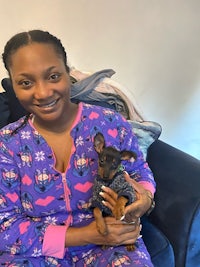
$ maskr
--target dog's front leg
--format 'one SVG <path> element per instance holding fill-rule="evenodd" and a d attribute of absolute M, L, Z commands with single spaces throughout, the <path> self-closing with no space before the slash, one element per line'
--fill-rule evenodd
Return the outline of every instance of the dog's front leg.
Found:
<path fill-rule="evenodd" d="M 113 210 L 113 216 L 118 220 L 120 220 L 124 215 L 125 209 L 126 203 L 127 205 L 128 199 L 126 197 L 122 196 L 120 196 L 117 200 L 116 204 Z"/>
<path fill-rule="evenodd" d="M 105 221 L 102 215 L 102 214 L 101 210 L 97 207 L 95 207 L 93 211 L 96 222 L 96 224 L 98 232 L 104 236 L 107 235 L 108 231 L 107 233 L 107 229 Z"/>

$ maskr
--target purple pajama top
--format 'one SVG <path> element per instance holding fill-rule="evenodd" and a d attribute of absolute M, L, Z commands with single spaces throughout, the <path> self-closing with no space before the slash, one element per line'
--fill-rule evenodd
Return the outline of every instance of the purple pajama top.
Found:
<path fill-rule="evenodd" d="M 71 129 L 71 135 L 73 139 L 70 161 L 65 172 L 61 173 L 55 169 L 55 155 L 45 140 L 32 125 L 31 120 L 15 134 L 11 135 L 12 131 L 18 127 L 25 118 L 10 124 L 0 130 L 0 246 L 0 264 L 8 264 L 4 266 L 21 266 L 26 261 L 27 265 L 22 266 L 72 266 L 72 262 L 77 262 L 78 267 L 78 259 L 84 258 L 90 250 L 94 251 L 98 246 L 94 245 L 64 248 L 66 229 L 70 226 L 81 226 L 89 224 L 94 218 L 90 205 L 93 182 L 97 174 L 97 154 L 93 147 L 93 139 L 97 132 L 101 132 L 105 137 L 107 147 L 111 145 L 120 150 L 126 149 L 135 151 L 138 159 L 134 162 L 123 161 L 126 170 L 133 178 L 152 190 L 156 187 L 153 176 L 138 147 L 137 138 L 133 133 L 130 125 L 121 115 L 112 110 L 106 108 L 80 103 L 78 113 Z M 142 242 L 141 250 L 145 250 Z M 91 266 L 85 265 L 81 262 L 80 266 Z M 51 265 L 47 265 L 51 259 Z"/>

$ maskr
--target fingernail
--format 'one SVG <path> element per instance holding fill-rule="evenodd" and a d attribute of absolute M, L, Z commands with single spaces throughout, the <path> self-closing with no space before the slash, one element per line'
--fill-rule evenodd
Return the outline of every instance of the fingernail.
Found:
<path fill-rule="evenodd" d="M 139 235 L 137 239 L 143 238 L 142 237 L 142 235 Z"/>
<path fill-rule="evenodd" d="M 125 215 L 124 215 L 120 218 L 121 222 L 125 217 Z"/>
<path fill-rule="evenodd" d="M 104 196 L 104 193 L 103 192 L 99 192 L 99 195 Z"/>
<path fill-rule="evenodd" d="M 107 203 L 103 200 L 102 203 L 104 205 Z"/>
<path fill-rule="evenodd" d="M 140 223 L 140 232 L 142 229 L 142 225 Z"/>

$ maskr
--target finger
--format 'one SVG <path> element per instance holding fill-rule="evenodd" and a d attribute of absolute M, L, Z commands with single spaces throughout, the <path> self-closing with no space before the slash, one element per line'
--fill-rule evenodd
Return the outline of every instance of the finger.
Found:
<path fill-rule="evenodd" d="M 137 201 L 135 202 L 130 205 L 126 206 L 125 211 L 125 220 L 131 221 L 135 219 L 135 218 L 139 218 L 141 215 L 141 206 L 139 202 L 140 201 Z"/>
<path fill-rule="evenodd" d="M 116 204 L 117 198 L 117 194 L 111 189 L 107 187 L 103 186 L 102 189 L 105 191 L 101 192 L 100 191 L 100 195 L 104 198 L 104 202 L 103 203 L 104 205 L 112 210 L 113 210 L 113 209 Z"/>
<path fill-rule="evenodd" d="M 137 182 L 133 179 L 131 179 L 129 175 L 125 170 L 124 172 L 124 176 L 127 182 L 128 181 L 138 193 L 144 193 L 144 187 Z"/>
<path fill-rule="evenodd" d="M 102 204 L 106 207 L 110 209 L 112 211 L 113 211 L 113 207 L 115 206 L 106 201 L 102 201 Z"/>
<path fill-rule="evenodd" d="M 134 224 L 132 223 L 138 224 L 138 220 L 139 218 L 132 212 L 128 213 L 126 213 L 123 220 L 125 223 L 129 223 Z"/>
<path fill-rule="evenodd" d="M 117 193 L 110 188 L 105 186 L 102 186 L 101 188 L 106 194 L 107 192 L 107 197 L 109 197 L 109 196 L 114 199 L 117 200 L 118 195 L 117 194 Z"/>
<path fill-rule="evenodd" d="M 113 212 L 114 206 L 116 205 L 116 201 L 108 195 L 106 194 L 108 193 L 100 192 L 100 194 L 104 199 L 102 202 L 103 205 L 108 208 Z"/>
<path fill-rule="evenodd" d="M 139 204 L 141 203 L 137 203 L 140 201 L 136 201 L 131 204 L 125 207 L 125 214 L 129 213 L 133 213 L 137 210 L 139 209 Z"/>

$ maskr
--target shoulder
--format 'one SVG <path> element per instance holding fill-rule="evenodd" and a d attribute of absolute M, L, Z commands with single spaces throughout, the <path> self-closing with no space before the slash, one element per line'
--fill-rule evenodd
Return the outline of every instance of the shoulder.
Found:
<path fill-rule="evenodd" d="M 99 119 L 100 117 L 105 120 L 111 123 L 123 123 L 129 125 L 128 121 L 118 112 L 116 110 L 105 107 L 99 105 L 95 105 L 84 103 L 82 101 L 82 105 L 83 109 L 82 110 L 83 114 L 86 114 L 90 116 L 90 118 L 97 118 Z"/>
<path fill-rule="evenodd" d="M 20 127 L 23 123 L 25 119 L 25 116 L 16 121 L 8 124 L 2 128 L 0 130 L 0 134 L 2 142 L 4 140 L 8 141 L 9 140 L 14 140 L 21 136 L 21 133 L 24 131 L 30 130 L 31 128 L 29 123 L 26 123 L 20 130 Z M 19 128 L 19 129 L 16 134 L 13 135 L 13 131 L 15 131 L 15 130 Z"/>
<path fill-rule="evenodd" d="M 105 137 L 106 141 L 111 144 L 114 143 L 119 143 L 119 139 L 120 139 L 120 143 L 126 138 L 127 140 L 131 138 L 134 134 L 133 132 L 130 124 L 121 114 L 114 110 L 105 107 L 88 104 L 83 103 L 82 115 L 82 119 L 81 122 L 86 125 L 89 130 L 91 135 L 94 136 L 97 132 L 101 132 Z"/>

